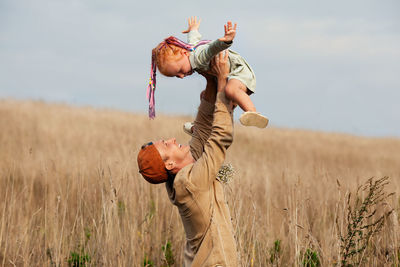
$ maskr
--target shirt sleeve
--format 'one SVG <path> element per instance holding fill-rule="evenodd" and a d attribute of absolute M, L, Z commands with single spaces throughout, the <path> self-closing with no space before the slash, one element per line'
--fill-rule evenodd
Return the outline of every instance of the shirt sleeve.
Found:
<path fill-rule="evenodd" d="M 207 102 L 206 100 L 202 99 L 198 110 L 196 118 L 194 122 L 194 130 L 192 139 L 190 141 L 190 147 L 192 156 L 196 161 L 202 154 L 204 149 L 204 145 L 210 135 L 214 116 L 214 111 L 215 107 L 214 103 Z"/>
<path fill-rule="evenodd" d="M 188 33 L 187 38 L 187 42 L 192 45 L 194 45 L 198 43 L 201 39 L 202 35 L 200 34 L 198 30 L 192 30 Z"/>
<path fill-rule="evenodd" d="M 214 181 L 219 170 L 225 159 L 226 151 L 233 141 L 233 124 L 232 111 L 230 106 L 230 102 L 226 97 L 224 92 L 218 92 L 216 100 L 214 114 L 214 119 L 213 121 L 210 135 L 204 145 L 204 150 L 199 159 L 194 163 L 189 177 L 191 185 L 192 185 L 199 189 L 207 189 Z"/>
<path fill-rule="evenodd" d="M 232 43 L 226 43 L 217 39 L 205 45 L 200 46 L 193 52 L 193 56 L 191 64 L 193 66 L 195 66 L 195 68 L 199 68 L 203 70 L 208 70 L 209 68 L 209 64 L 212 58 L 220 52 L 230 47 Z"/>

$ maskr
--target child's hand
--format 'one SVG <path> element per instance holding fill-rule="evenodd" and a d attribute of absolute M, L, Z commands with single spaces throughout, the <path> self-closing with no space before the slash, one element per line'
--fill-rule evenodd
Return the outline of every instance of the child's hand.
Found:
<path fill-rule="evenodd" d="M 197 20 L 197 19 L 196 15 L 195 17 L 190 17 L 188 20 L 188 29 L 181 32 L 184 33 L 188 33 L 193 30 L 198 30 L 201 22 L 201 19 Z"/>
<path fill-rule="evenodd" d="M 233 29 L 232 26 L 232 22 L 230 21 L 229 20 L 225 26 L 224 24 L 224 29 L 225 33 L 224 37 L 218 39 L 221 41 L 229 43 L 232 42 L 235 37 L 236 33 L 237 22 L 236 24 L 235 22 Z"/>

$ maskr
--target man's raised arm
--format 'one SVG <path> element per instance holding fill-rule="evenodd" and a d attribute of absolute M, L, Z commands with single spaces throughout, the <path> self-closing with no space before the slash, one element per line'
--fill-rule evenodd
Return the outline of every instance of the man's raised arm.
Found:
<path fill-rule="evenodd" d="M 194 127 L 193 136 L 190 142 L 191 152 L 195 160 L 199 158 L 203 152 L 205 143 L 209 137 L 211 132 L 212 124 L 214 116 L 215 103 L 217 88 L 217 83 L 216 78 L 208 74 L 201 74 L 206 78 L 207 82 L 206 88 L 201 94 L 201 103 L 198 109 L 197 115 L 194 123 Z"/>
<path fill-rule="evenodd" d="M 228 51 L 215 56 L 215 62 L 212 66 L 213 71 L 215 71 L 218 77 L 217 86 L 218 91 L 215 102 L 214 117 L 210 136 L 204 145 L 204 151 L 194 165 L 192 170 L 191 183 L 200 188 L 206 188 L 215 180 L 217 172 L 225 160 L 226 150 L 231 144 L 233 140 L 232 102 L 226 98 L 224 89 L 225 89 L 227 77 L 229 72 Z"/>

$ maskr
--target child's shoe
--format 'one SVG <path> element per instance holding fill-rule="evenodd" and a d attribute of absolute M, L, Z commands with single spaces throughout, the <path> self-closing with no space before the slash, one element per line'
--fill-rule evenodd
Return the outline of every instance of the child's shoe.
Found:
<path fill-rule="evenodd" d="M 188 122 L 184 123 L 183 127 L 183 131 L 187 134 L 191 136 L 193 136 L 193 130 L 194 124 L 191 122 Z"/>
<path fill-rule="evenodd" d="M 268 125 L 269 119 L 264 116 L 259 113 L 260 112 L 255 112 L 247 111 L 242 114 L 239 119 L 242 125 L 247 126 L 255 126 L 259 128 L 264 128 Z"/>

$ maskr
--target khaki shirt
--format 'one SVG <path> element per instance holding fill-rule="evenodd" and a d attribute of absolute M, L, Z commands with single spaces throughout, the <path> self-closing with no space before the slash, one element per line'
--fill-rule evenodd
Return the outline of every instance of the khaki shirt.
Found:
<path fill-rule="evenodd" d="M 181 217 L 186 235 L 186 245 L 184 251 L 184 261 L 183 266 L 238 266 L 238 257 L 231 218 L 228 206 L 224 196 L 223 185 L 216 178 L 219 169 L 224 162 L 226 151 L 233 141 L 233 134 L 232 111 L 223 91 L 217 94 L 215 106 L 202 99 L 195 122 L 195 132 L 190 144 L 192 154 L 196 162 L 186 166 L 177 173 L 174 180 L 166 183 L 167 192 L 172 203 L 177 206 Z"/>

